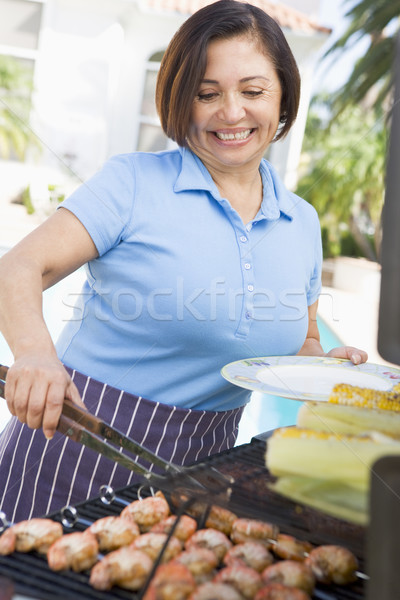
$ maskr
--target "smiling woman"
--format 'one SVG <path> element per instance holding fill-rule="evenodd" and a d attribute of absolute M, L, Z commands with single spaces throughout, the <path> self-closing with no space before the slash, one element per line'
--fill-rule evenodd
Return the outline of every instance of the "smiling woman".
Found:
<path fill-rule="evenodd" d="M 262 157 L 269 144 L 287 134 L 296 117 L 300 87 L 298 69 L 282 30 L 270 16 L 252 4 L 230 0 L 219 0 L 202 8 L 183 23 L 164 53 L 157 83 L 157 105 L 164 132 L 178 143 L 178 149 L 157 153 L 136 152 L 112 157 L 95 176 L 76 190 L 51 217 L 0 260 L 0 326 L 16 358 L 7 375 L 7 403 L 14 417 L 0 437 L 0 500 L 2 509 L 17 519 L 53 511 L 66 504 L 83 501 L 104 483 L 118 488 L 133 482 L 133 473 L 78 447 L 55 431 L 64 398 L 84 406 L 163 458 L 183 465 L 234 446 L 242 413 L 251 393 L 228 382 L 219 373 L 224 364 L 247 357 L 279 355 L 323 355 L 316 317 L 321 285 L 322 248 L 319 221 L 314 207 L 286 189 L 273 166 Z M 74 309 L 55 346 L 42 312 L 42 292 L 84 265 L 85 279 Z M 366 360 L 366 353 L 348 346 L 330 350 L 329 356 L 349 358 L 358 363 Z"/>

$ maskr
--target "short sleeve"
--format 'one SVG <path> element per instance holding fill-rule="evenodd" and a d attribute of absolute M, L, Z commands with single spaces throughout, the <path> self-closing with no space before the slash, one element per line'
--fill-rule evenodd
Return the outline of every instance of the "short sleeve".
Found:
<path fill-rule="evenodd" d="M 81 222 L 87 230 L 95 245 L 100 256 L 119 243 L 123 237 L 125 229 L 130 226 L 135 192 L 135 180 L 133 155 L 127 155 L 112 156 L 104 165 L 101 170 L 81 185 L 60 205 L 73 213 Z"/>

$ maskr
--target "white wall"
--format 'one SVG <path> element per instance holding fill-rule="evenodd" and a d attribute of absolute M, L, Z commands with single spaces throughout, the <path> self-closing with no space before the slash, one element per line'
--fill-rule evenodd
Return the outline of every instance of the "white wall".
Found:
<path fill-rule="evenodd" d="M 121 22 L 125 32 L 125 36 L 121 67 L 121 75 L 115 100 L 112 120 L 110 124 L 110 137 L 109 150 L 110 154 L 121 152 L 129 152 L 133 150 L 137 141 L 139 126 L 138 116 L 140 112 L 145 74 L 145 66 L 151 55 L 160 50 L 165 50 L 172 36 L 184 20 L 184 16 L 172 13 L 159 16 L 140 10 L 137 5 L 132 5 L 129 10 L 124 13 Z"/>
<path fill-rule="evenodd" d="M 70 165 L 80 178 L 85 178 L 102 163 L 108 153 L 109 139 L 109 124 L 117 91 L 124 40 L 124 33 L 115 13 L 108 14 L 101 11 L 96 2 L 89 1 L 80 5 L 67 0 L 49 0 L 44 8 L 43 21 L 35 79 L 35 123 L 44 146 L 44 160 L 50 164 L 59 165 Z"/>

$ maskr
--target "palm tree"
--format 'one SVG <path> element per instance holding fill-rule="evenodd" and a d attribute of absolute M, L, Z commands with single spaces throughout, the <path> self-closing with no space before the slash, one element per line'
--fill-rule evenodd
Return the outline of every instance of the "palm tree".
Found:
<path fill-rule="evenodd" d="M 400 13 L 400 0 L 360 0 L 354 4 L 354 0 L 344 0 L 344 6 L 352 4 L 345 16 L 349 20 L 349 24 L 343 35 L 331 45 L 324 56 L 334 58 L 337 54 L 351 48 L 364 36 L 369 36 L 369 47 L 363 56 L 357 61 L 347 82 L 335 93 L 334 102 L 334 118 L 347 106 L 355 103 L 366 102 L 373 108 L 386 108 L 385 112 L 389 111 L 392 99 L 393 85 L 392 71 Z"/>
<path fill-rule="evenodd" d="M 0 158 L 6 159 L 13 155 L 23 161 L 28 147 L 32 145 L 39 146 L 37 139 L 29 126 L 29 117 L 31 106 L 30 96 L 32 88 L 32 77 L 30 71 L 23 66 L 19 60 L 6 56 L 0 56 Z"/>

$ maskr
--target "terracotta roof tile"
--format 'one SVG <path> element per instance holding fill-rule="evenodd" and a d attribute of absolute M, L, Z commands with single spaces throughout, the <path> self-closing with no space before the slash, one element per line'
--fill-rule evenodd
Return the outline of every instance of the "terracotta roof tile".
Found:
<path fill-rule="evenodd" d="M 330 34 L 331 30 L 318 24 L 317 22 L 299 11 L 280 2 L 275 2 L 272 0 L 251 0 L 251 4 L 261 8 L 277 21 L 282 28 L 309 33 L 318 32 Z M 189 15 L 216 0 L 145 0 L 144 4 L 150 9 L 159 10 L 165 12 L 176 12 Z"/>

